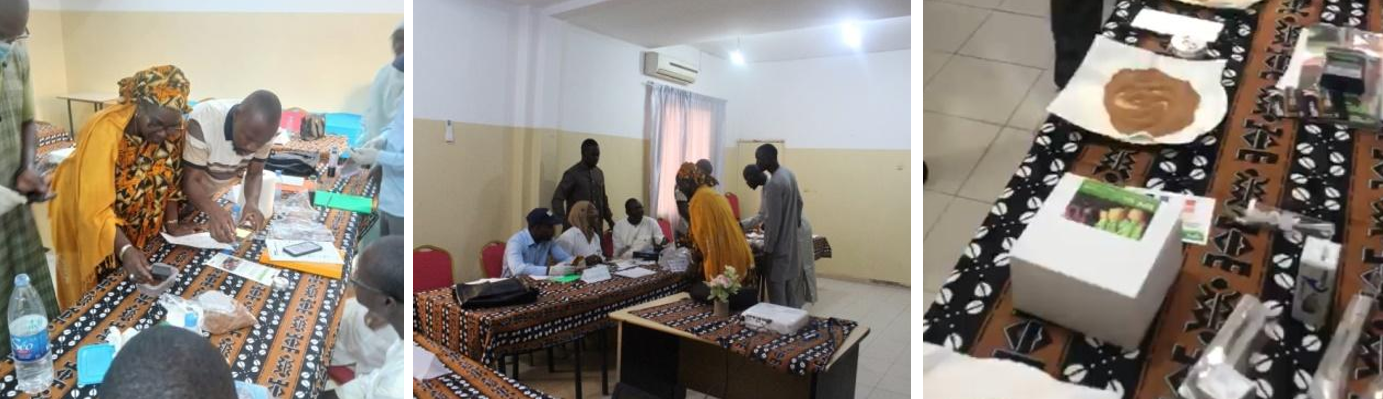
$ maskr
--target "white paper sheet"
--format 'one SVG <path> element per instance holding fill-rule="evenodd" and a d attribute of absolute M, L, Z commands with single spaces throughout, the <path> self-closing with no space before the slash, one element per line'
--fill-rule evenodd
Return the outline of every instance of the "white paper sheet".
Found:
<path fill-rule="evenodd" d="M 284 145 L 289 144 L 292 140 L 292 133 L 286 129 L 280 128 L 272 141 L 272 144 L 280 145 Z"/>
<path fill-rule="evenodd" d="M 340 252 L 332 242 L 312 242 L 322 247 L 321 250 L 301 256 L 293 256 L 284 251 L 285 248 L 306 241 L 266 239 L 265 244 L 266 250 L 269 251 L 269 257 L 270 261 L 275 262 L 285 261 L 290 262 L 297 262 L 318 263 L 338 265 L 345 264 Z"/>
<path fill-rule="evenodd" d="M 1097 35 L 1089 54 L 1067 86 L 1047 108 L 1049 112 L 1092 132 L 1132 144 L 1187 144 L 1218 126 L 1224 120 L 1227 110 L 1227 96 L 1220 82 L 1227 60 L 1195 61 L 1173 58 L 1123 44 L 1102 35 Z M 1192 123 L 1180 131 L 1156 138 L 1142 132 L 1126 135 L 1115 130 L 1104 104 L 1105 87 L 1115 74 L 1124 69 L 1157 69 L 1174 78 L 1187 81 L 1201 98 Z"/>
<path fill-rule="evenodd" d="M 581 280 L 586 283 L 594 283 L 609 280 L 611 277 L 609 267 L 604 265 L 596 265 L 583 270 Z"/>
<path fill-rule="evenodd" d="M 424 381 L 436 378 L 451 373 L 442 362 L 431 352 L 414 344 L 413 349 L 413 368 L 413 378 L 417 380 Z"/>
<path fill-rule="evenodd" d="M 468 285 L 475 285 L 496 282 L 506 280 L 506 278 L 485 278 L 465 283 Z"/>
<path fill-rule="evenodd" d="M 215 240 L 208 231 L 203 233 L 197 233 L 180 236 L 173 236 L 166 233 L 162 233 L 165 240 L 171 244 L 197 248 L 206 249 L 228 249 L 232 248 L 230 244 L 222 243 Z"/>
<path fill-rule="evenodd" d="M 285 175 L 279 177 L 278 183 L 285 185 L 294 186 L 301 186 L 305 185 L 306 181 L 304 177 Z"/>
<path fill-rule="evenodd" d="M 71 148 L 66 148 L 52 151 L 48 153 L 49 161 L 55 164 L 59 164 L 71 156 L 75 151 L 75 147 L 69 147 Z"/>
<path fill-rule="evenodd" d="M 224 253 L 217 253 L 211 259 L 206 262 L 206 265 L 212 267 L 223 270 L 250 280 L 255 281 L 270 287 L 274 285 L 273 279 L 278 276 L 280 270 L 276 268 L 271 267 L 247 260 L 231 256 Z"/>
<path fill-rule="evenodd" d="M 629 278 L 638 278 L 646 276 L 655 274 L 655 272 L 649 270 L 641 267 L 636 267 L 625 270 L 620 271 L 615 273 L 617 275 Z"/>
<path fill-rule="evenodd" d="M 1168 35 L 1186 35 L 1197 41 L 1204 43 L 1211 43 L 1216 41 L 1223 27 L 1222 23 L 1176 14 L 1161 11 L 1150 8 L 1143 8 L 1134 18 L 1131 24 L 1134 27 Z"/>

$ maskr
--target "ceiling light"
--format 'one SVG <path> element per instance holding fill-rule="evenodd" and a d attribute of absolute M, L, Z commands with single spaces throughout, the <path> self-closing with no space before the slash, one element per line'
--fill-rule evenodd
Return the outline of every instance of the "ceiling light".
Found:
<path fill-rule="evenodd" d="M 738 65 L 745 65 L 746 63 L 743 53 L 738 49 L 730 52 L 730 59 L 733 64 Z"/>
<path fill-rule="evenodd" d="M 845 22 L 841 27 L 843 42 L 852 49 L 860 49 L 862 46 L 862 34 L 858 26 L 851 22 Z"/>

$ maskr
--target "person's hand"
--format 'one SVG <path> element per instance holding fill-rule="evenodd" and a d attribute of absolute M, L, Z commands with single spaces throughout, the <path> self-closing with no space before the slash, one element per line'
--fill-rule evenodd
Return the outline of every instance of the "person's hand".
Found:
<path fill-rule="evenodd" d="M 381 317 L 377 317 L 372 313 L 367 312 L 364 318 L 365 323 L 370 329 L 377 330 L 387 325 L 387 320 Z"/>
<path fill-rule="evenodd" d="M 31 168 L 25 168 L 16 176 L 15 185 L 15 191 L 30 198 L 43 198 L 48 196 L 49 188 L 47 182 L 36 172 Z"/>
<path fill-rule="evenodd" d="M 350 159 L 356 163 L 362 165 L 373 165 L 376 161 L 380 150 L 373 148 L 362 147 L 354 150 L 351 153 Z"/>
<path fill-rule="evenodd" d="M 217 207 L 206 211 L 208 217 L 207 228 L 214 240 L 223 243 L 232 243 L 235 239 L 235 225 L 229 212 L 222 208 Z"/>
<path fill-rule="evenodd" d="M 120 260 L 123 269 L 127 273 L 138 283 L 149 284 L 154 282 L 150 266 L 144 253 L 137 248 L 129 247 L 129 249 L 124 250 Z"/>
<path fill-rule="evenodd" d="M 236 226 L 247 226 L 254 230 L 260 229 L 263 225 L 265 217 L 261 211 L 255 206 L 247 206 L 242 209 L 240 220 L 237 221 Z"/>
<path fill-rule="evenodd" d="M 585 258 L 586 265 L 591 266 L 598 265 L 602 263 L 601 257 L 597 255 L 590 255 Z"/>
<path fill-rule="evenodd" d="M 379 150 L 384 148 L 387 142 L 385 137 L 382 134 L 381 136 L 374 138 L 359 146 L 360 149 L 370 149 Z"/>

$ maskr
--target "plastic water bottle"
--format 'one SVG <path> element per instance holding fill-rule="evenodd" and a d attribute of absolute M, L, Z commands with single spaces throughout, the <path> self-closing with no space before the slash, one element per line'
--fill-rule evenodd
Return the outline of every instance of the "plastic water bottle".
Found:
<path fill-rule="evenodd" d="M 8 325 L 11 343 L 12 354 L 18 379 L 18 389 L 30 394 L 36 394 L 49 388 L 54 378 L 54 371 L 49 349 L 48 321 L 45 308 L 38 293 L 30 284 L 30 280 L 26 273 L 15 276 L 15 286 L 9 302 L 8 317 Z"/>
<path fill-rule="evenodd" d="M 338 164 L 339 152 L 334 146 L 330 151 L 327 168 L 327 176 L 332 178 L 336 177 L 337 168 Z"/>

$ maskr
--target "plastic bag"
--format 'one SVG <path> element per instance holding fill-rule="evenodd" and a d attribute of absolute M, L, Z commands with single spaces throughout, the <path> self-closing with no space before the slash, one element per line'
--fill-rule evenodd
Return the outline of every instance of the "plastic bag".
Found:
<path fill-rule="evenodd" d="M 257 325 L 257 321 L 247 308 L 227 295 L 219 291 L 207 291 L 197 296 L 196 301 L 205 311 L 205 324 L 204 329 L 211 334 L 222 334 L 248 327 Z"/>
<path fill-rule="evenodd" d="M 677 248 L 670 246 L 663 250 L 658 262 L 660 267 L 666 270 L 674 272 L 686 272 L 691 261 L 691 252 L 686 248 Z"/>
<path fill-rule="evenodd" d="M 173 294 L 165 293 L 159 296 L 158 304 L 164 308 L 166 312 L 165 317 L 167 323 L 173 326 L 187 329 L 200 334 L 203 330 L 204 310 L 200 304 L 195 301 L 190 301 Z"/>
<path fill-rule="evenodd" d="M 308 192 L 290 194 L 277 207 L 274 220 L 269 224 L 267 238 L 279 240 L 308 241 L 321 241 L 334 242 L 336 238 L 334 233 L 322 223 L 317 221 L 319 213 L 317 209 L 311 205 Z"/>

